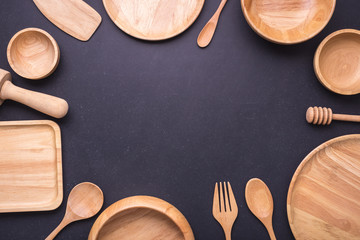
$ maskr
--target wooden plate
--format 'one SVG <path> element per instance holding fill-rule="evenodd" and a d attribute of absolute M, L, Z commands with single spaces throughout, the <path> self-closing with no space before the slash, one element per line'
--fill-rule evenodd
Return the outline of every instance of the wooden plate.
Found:
<path fill-rule="evenodd" d="M 104 211 L 98 218 L 91 229 L 88 240 L 111 240 L 115 239 L 120 240 L 135 240 L 139 239 L 154 240 L 162 239 L 163 240 L 194 240 L 194 236 L 189 224 L 181 212 L 172 205 L 158 198 L 146 196 L 135 196 L 133 197 L 125 198 L 113 204 Z"/>
<path fill-rule="evenodd" d="M 121 0 L 103 0 L 106 11 L 114 23 L 121 29 L 128 34 L 134 37 L 145 40 L 164 40 L 175 36 L 181 33 L 191 26 L 201 12 L 205 0 Z"/>
<path fill-rule="evenodd" d="M 333 14 L 335 8 L 336 0 L 241 0 L 242 11 L 243 11 L 245 18 L 253 30 L 262 37 L 272 42 L 280 44 L 294 44 L 306 41 L 316 35 L 327 25 Z"/>
<path fill-rule="evenodd" d="M 63 197 L 62 174 L 61 145 L 60 128 L 55 122 L 42 120 L 43 121 L 18 121 L 0 122 L 0 212 L 18 212 L 33 211 L 52 210 L 56 208 L 61 204 Z"/>
<path fill-rule="evenodd" d="M 324 239 L 328 240 L 337 239 L 347 240 L 360 239 L 360 134 L 355 135 L 348 135 L 336 138 L 324 143 L 311 152 L 302 162 L 297 169 L 290 184 L 287 201 L 287 210 L 289 223 L 295 238 L 299 240 Z"/>

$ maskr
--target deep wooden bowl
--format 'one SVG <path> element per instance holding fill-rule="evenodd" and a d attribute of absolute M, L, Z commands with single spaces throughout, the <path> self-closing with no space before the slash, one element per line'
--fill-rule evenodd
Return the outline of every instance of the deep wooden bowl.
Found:
<path fill-rule="evenodd" d="M 58 45 L 52 36 L 44 30 L 36 28 L 28 28 L 20 31 L 13 36 L 8 45 L 7 52 L 7 57 L 10 65 L 17 74 L 25 78 L 35 80 L 44 78 L 53 73 L 58 65 L 60 57 L 60 53 Z"/>
<path fill-rule="evenodd" d="M 242 10 L 247 21 L 254 31 L 264 38 L 270 41 L 281 44 L 294 44 L 303 42 L 313 37 L 321 31 L 327 24 L 331 18 L 335 8 L 336 0 L 241 0 Z"/>
<path fill-rule="evenodd" d="M 334 92 L 345 95 L 351 95 L 360 93 L 360 31 L 352 29 L 344 29 L 335 32 L 326 37 L 319 46 L 314 57 L 314 68 L 316 75 L 319 80 L 325 87 Z"/>
<path fill-rule="evenodd" d="M 160 239 L 165 240 L 193 240 L 195 239 L 191 228 L 185 217 L 172 205 L 158 198 L 146 196 L 135 196 L 133 197 L 125 198 L 113 204 L 102 213 L 95 222 L 89 234 L 88 240 L 110 240 L 114 239 L 121 240 L 141 239 L 154 240 Z"/>

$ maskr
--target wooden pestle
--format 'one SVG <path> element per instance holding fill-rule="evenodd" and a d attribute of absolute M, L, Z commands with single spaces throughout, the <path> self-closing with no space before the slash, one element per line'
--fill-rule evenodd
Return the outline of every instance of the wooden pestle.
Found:
<path fill-rule="evenodd" d="M 16 86 L 12 84 L 11 80 L 11 76 L 9 72 L 4 70 L 0 69 L 0 106 L 4 100 L 8 99 L 16 101 L 26 105 L 43 113 L 51 116 L 57 118 L 62 118 L 67 114 L 68 110 L 68 103 L 64 100 L 60 98 L 41 93 L 36 92 L 24 89 Z"/>
<path fill-rule="evenodd" d="M 328 125 L 333 121 L 331 120 L 347 121 L 356 122 L 360 122 L 360 116 L 358 115 L 337 114 L 333 114 L 331 108 L 319 107 L 309 107 L 307 110 L 306 115 L 306 119 L 308 123 L 310 123 L 320 125 Z"/>

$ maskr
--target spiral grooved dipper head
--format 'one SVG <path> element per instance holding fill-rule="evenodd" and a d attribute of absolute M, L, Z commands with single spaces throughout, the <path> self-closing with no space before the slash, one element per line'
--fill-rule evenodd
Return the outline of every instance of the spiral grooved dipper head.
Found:
<path fill-rule="evenodd" d="M 320 125 L 329 125 L 332 121 L 333 114 L 331 109 L 330 108 L 320 107 L 309 107 L 307 110 L 306 115 L 306 119 L 308 123 L 310 123 Z"/>

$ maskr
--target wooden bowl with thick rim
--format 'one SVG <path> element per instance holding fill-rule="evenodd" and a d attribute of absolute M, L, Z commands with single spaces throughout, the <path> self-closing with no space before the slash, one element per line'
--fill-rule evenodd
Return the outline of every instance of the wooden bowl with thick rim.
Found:
<path fill-rule="evenodd" d="M 12 69 L 19 75 L 25 78 L 35 80 L 44 78 L 53 73 L 58 65 L 60 57 L 60 51 L 58 45 L 52 36 L 44 30 L 36 28 L 26 28 L 16 33 L 9 42 L 7 50 L 7 55 L 8 61 Z"/>
<path fill-rule="evenodd" d="M 159 239 L 168 240 L 195 240 L 191 227 L 181 212 L 172 205 L 158 198 L 147 196 L 133 196 L 118 201 L 107 208 L 96 220 L 89 234 L 88 240 L 108 240 L 115 239 L 119 240 L 123 239 L 125 240 L 140 239 L 155 240 Z"/>
<path fill-rule="evenodd" d="M 335 8 L 336 0 L 241 0 L 241 7 L 246 20 L 253 30 L 262 37 L 272 42 L 280 44 L 294 44 L 306 41 L 316 35 L 327 25 L 333 14 Z"/>
<path fill-rule="evenodd" d="M 360 93 L 360 31 L 352 29 L 344 29 L 335 32 L 326 37 L 319 46 L 314 57 L 314 70 L 319 81 L 328 89 L 336 93 L 346 95 L 351 95 Z"/>

